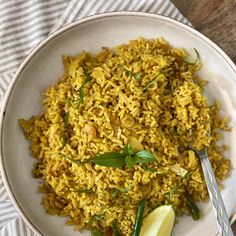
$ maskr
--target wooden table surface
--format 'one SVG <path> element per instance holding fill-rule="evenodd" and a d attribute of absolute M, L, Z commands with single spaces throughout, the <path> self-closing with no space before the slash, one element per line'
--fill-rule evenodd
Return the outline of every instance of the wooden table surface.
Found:
<path fill-rule="evenodd" d="M 234 62 L 236 65 L 236 0 L 172 0 L 172 1 L 184 16 L 191 22 L 195 29 L 196 29 L 212 40 L 214 42 L 223 49 Z M 235 236 L 236 234 L 236 221 L 232 227 Z"/>
<path fill-rule="evenodd" d="M 212 40 L 214 42 L 223 49 L 234 62 L 236 65 L 236 0 L 172 0 L 172 1 L 184 16 L 191 22 L 195 29 L 196 29 Z"/>

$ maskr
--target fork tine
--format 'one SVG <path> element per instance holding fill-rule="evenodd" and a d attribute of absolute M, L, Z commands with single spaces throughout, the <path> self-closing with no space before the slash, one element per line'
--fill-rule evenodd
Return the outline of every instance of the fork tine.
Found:
<path fill-rule="evenodd" d="M 207 149 L 205 148 L 201 149 L 203 150 L 197 151 L 198 156 L 201 158 L 207 157 L 208 159 Z"/>
<path fill-rule="evenodd" d="M 188 148 L 192 150 L 197 154 L 199 158 L 203 158 L 206 157 L 208 158 L 207 149 L 205 146 L 202 150 L 197 150 L 197 149 L 189 145 L 188 144 Z"/>

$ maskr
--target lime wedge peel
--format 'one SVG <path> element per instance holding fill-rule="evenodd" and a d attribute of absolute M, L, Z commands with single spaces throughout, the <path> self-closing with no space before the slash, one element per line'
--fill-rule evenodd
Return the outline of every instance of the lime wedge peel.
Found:
<path fill-rule="evenodd" d="M 170 236 L 174 225 L 175 218 L 175 214 L 173 209 L 171 205 L 164 205 L 159 207 L 154 210 L 143 220 L 143 224 L 141 229 L 140 236 Z"/>

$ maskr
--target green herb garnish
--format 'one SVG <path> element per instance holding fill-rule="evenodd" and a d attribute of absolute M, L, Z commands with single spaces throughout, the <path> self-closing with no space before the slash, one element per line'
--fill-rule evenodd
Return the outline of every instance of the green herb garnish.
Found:
<path fill-rule="evenodd" d="M 116 225 L 114 221 L 112 224 L 112 231 L 114 236 L 121 236 L 121 235 L 118 230 Z"/>
<path fill-rule="evenodd" d="M 123 193 L 125 193 L 131 190 L 132 190 L 132 185 L 130 185 L 126 188 L 120 188 L 119 191 Z"/>
<path fill-rule="evenodd" d="M 82 104 L 84 100 L 84 89 L 83 91 L 84 87 L 83 84 L 79 89 L 79 96 L 80 96 L 79 100 L 79 104 L 78 105 Z"/>
<path fill-rule="evenodd" d="M 119 189 L 112 189 L 112 190 L 111 194 L 113 198 L 116 198 L 120 192 Z"/>
<path fill-rule="evenodd" d="M 83 83 L 79 89 L 80 101 L 80 103 L 83 103 L 84 97 L 84 90 L 83 90 L 85 85 L 92 80 L 92 78 L 89 73 L 87 68 L 83 68 L 83 73 L 85 77 L 85 79 Z"/>
<path fill-rule="evenodd" d="M 58 154 L 68 161 L 74 163 L 78 165 L 80 165 L 90 162 L 90 160 L 82 162 L 78 160 L 74 160 L 73 158 L 69 157 L 66 155 L 62 153 Z"/>
<path fill-rule="evenodd" d="M 80 164 L 80 162 L 69 157 L 61 153 L 59 154 L 65 159 L 78 165 Z"/>
<path fill-rule="evenodd" d="M 64 116 L 64 123 L 63 136 L 63 140 L 62 149 L 64 148 L 68 140 L 68 134 L 67 130 L 69 117 L 69 111 L 67 111 Z"/>
<path fill-rule="evenodd" d="M 89 224 L 93 223 L 95 221 L 100 221 L 105 219 L 105 216 L 104 215 L 96 214 L 94 215 L 93 215 L 88 223 Z"/>
<path fill-rule="evenodd" d="M 146 163 L 155 161 L 156 159 L 154 155 L 148 151 L 144 150 L 140 151 L 138 151 L 134 156 L 136 160 L 136 162 L 142 163 Z"/>
<path fill-rule="evenodd" d="M 113 198 L 117 197 L 119 193 L 125 193 L 129 192 L 132 188 L 132 185 L 130 185 L 126 188 L 114 189 L 113 188 L 111 194 Z"/>
<path fill-rule="evenodd" d="M 145 91 L 154 84 L 158 81 L 160 75 L 161 74 L 157 75 L 157 77 L 149 82 L 143 87 L 143 91 Z"/>
<path fill-rule="evenodd" d="M 143 199 L 140 203 L 138 208 L 137 210 L 135 222 L 134 228 L 132 234 L 132 236 L 139 236 L 141 229 L 143 218 L 144 211 L 146 203 L 146 199 Z"/>
<path fill-rule="evenodd" d="M 179 189 L 179 185 L 176 185 L 175 187 L 170 190 L 169 195 L 169 200 L 171 205 L 173 203 L 173 199 L 172 201 L 174 193 Z"/>
<path fill-rule="evenodd" d="M 134 73 L 123 66 L 124 65 L 118 64 L 119 67 L 123 69 L 126 73 L 127 75 L 132 76 L 136 79 L 134 80 L 138 80 L 136 81 L 141 80 L 141 74 L 139 73 Z"/>
<path fill-rule="evenodd" d="M 66 101 L 70 107 L 71 106 L 72 106 L 79 102 L 79 99 L 75 100 L 71 99 L 72 98 L 67 98 Z"/>
<path fill-rule="evenodd" d="M 190 195 L 187 195 L 187 205 L 189 209 L 191 215 L 194 220 L 196 220 L 200 219 L 200 213 L 199 209 L 193 199 Z"/>
<path fill-rule="evenodd" d="M 83 73 L 85 77 L 85 79 L 83 83 L 83 86 L 87 83 L 92 80 L 92 78 L 88 71 L 88 69 L 83 67 Z"/>
<path fill-rule="evenodd" d="M 155 156 L 151 153 L 145 150 L 139 151 L 135 153 L 136 152 L 133 152 L 132 148 L 128 143 L 124 148 L 122 153 L 110 152 L 102 154 L 98 156 L 97 156 L 91 160 L 92 162 L 98 165 L 111 167 L 122 168 L 125 164 L 130 168 L 134 167 L 137 163 L 145 163 L 152 162 L 156 160 Z"/>
<path fill-rule="evenodd" d="M 95 192 L 91 189 L 70 189 L 71 192 L 86 193 L 92 193 Z"/>
<path fill-rule="evenodd" d="M 92 233 L 92 236 L 104 236 L 104 233 L 100 230 L 94 230 L 90 233 Z"/>
<path fill-rule="evenodd" d="M 83 66 L 83 74 L 85 78 L 85 79 L 77 92 L 79 93 L 79 99 L 74 100 L 69 98 L 68 97 L 68 102 L 72 105 L 76 105 L 77 108 L 83 103 L 84 99 L 84 88 L 86 84 L 92 80 L 92 78 L 89 73 L 87 68 L 84 68 Z"/>
<path fill-rule="evenodd" d="M 161 166 L 160 161 L 159 163 L 156 159 L 155 161 L 155 165 L 156 163 L 157 167 L 160 167 Z"/>
<path fill-rule="evenodd" d="M 132 168 L 136 163 L 136 159 L 131 155 L 127 155 L 125 158 L 125 164 L 130 168 Z"/>
<path fill-rule="evenodd" d="M 127 155 L 132 155 L 133 154 L 133 150 L 130 144 L 126 144 L 123 149 L 123 153 Z"/>
<path fill-rule="evenodd" d="M 141 80 L 141 74 L 139 73 L 137 73 L 133 75 L 136 80 Z"/>
<path fill-rule="evenodd" d="M 153 168 L 148 167 L 147 165 L 143 164 L 142 167 L 144 170 L 152 173 L 156 172 L 157 170 Z"/>
<path fill-rule="evenodd" d="M 95 158 L 92 159 L 92 162 L 98 165 L 103 166 L 111 167 L 122 168 L 125 164 L 125 158 L 126 154 L 122 153 L 110 152 L 108 152 L 95 157 Z"/>
<path fill-rule="evenodd" d="M 200 55 L 198 51 L 194 48 L 195 54 L 196 52 L 196 57 L 194 61 L 193 62 L 189 61 L 186 59 L 183 60 L 184 62 L 190 65 L 196 65 L 200 60 Z"/>
<path fill-rule="evenodd" d="M 154 79 L 149 82 L 143 87 L 143 91 L 145 91 L 152 85 L 157 81 L 157 78 Z"/>
<path fill-rule="evenodd" d="M 189 171 L 181 178 L 184 179 L 188 180 L 190 176 L 192 173 L 193 172 Z"/>

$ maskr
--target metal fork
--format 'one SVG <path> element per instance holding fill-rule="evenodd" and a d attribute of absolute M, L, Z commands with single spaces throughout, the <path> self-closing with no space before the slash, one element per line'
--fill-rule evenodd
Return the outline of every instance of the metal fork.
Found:
<path fill-rule="evenodd" d="M 205 147 L 203 150 L 199 151 L 191 147 L 190 147 L 198 156 L 200 160 L 203 172 L 208 190 L 209 196 L 211 200 L 212 205 L 216 211 L 217 221 L 220 227 L 220 232 L 222 236 L 232 236 L 234 235 L 232 231 L 227 213 L 225 207 L 224 203 L 221 196 L 215 176 L 210 162 L 208 157 L 207 150 Z"/>

